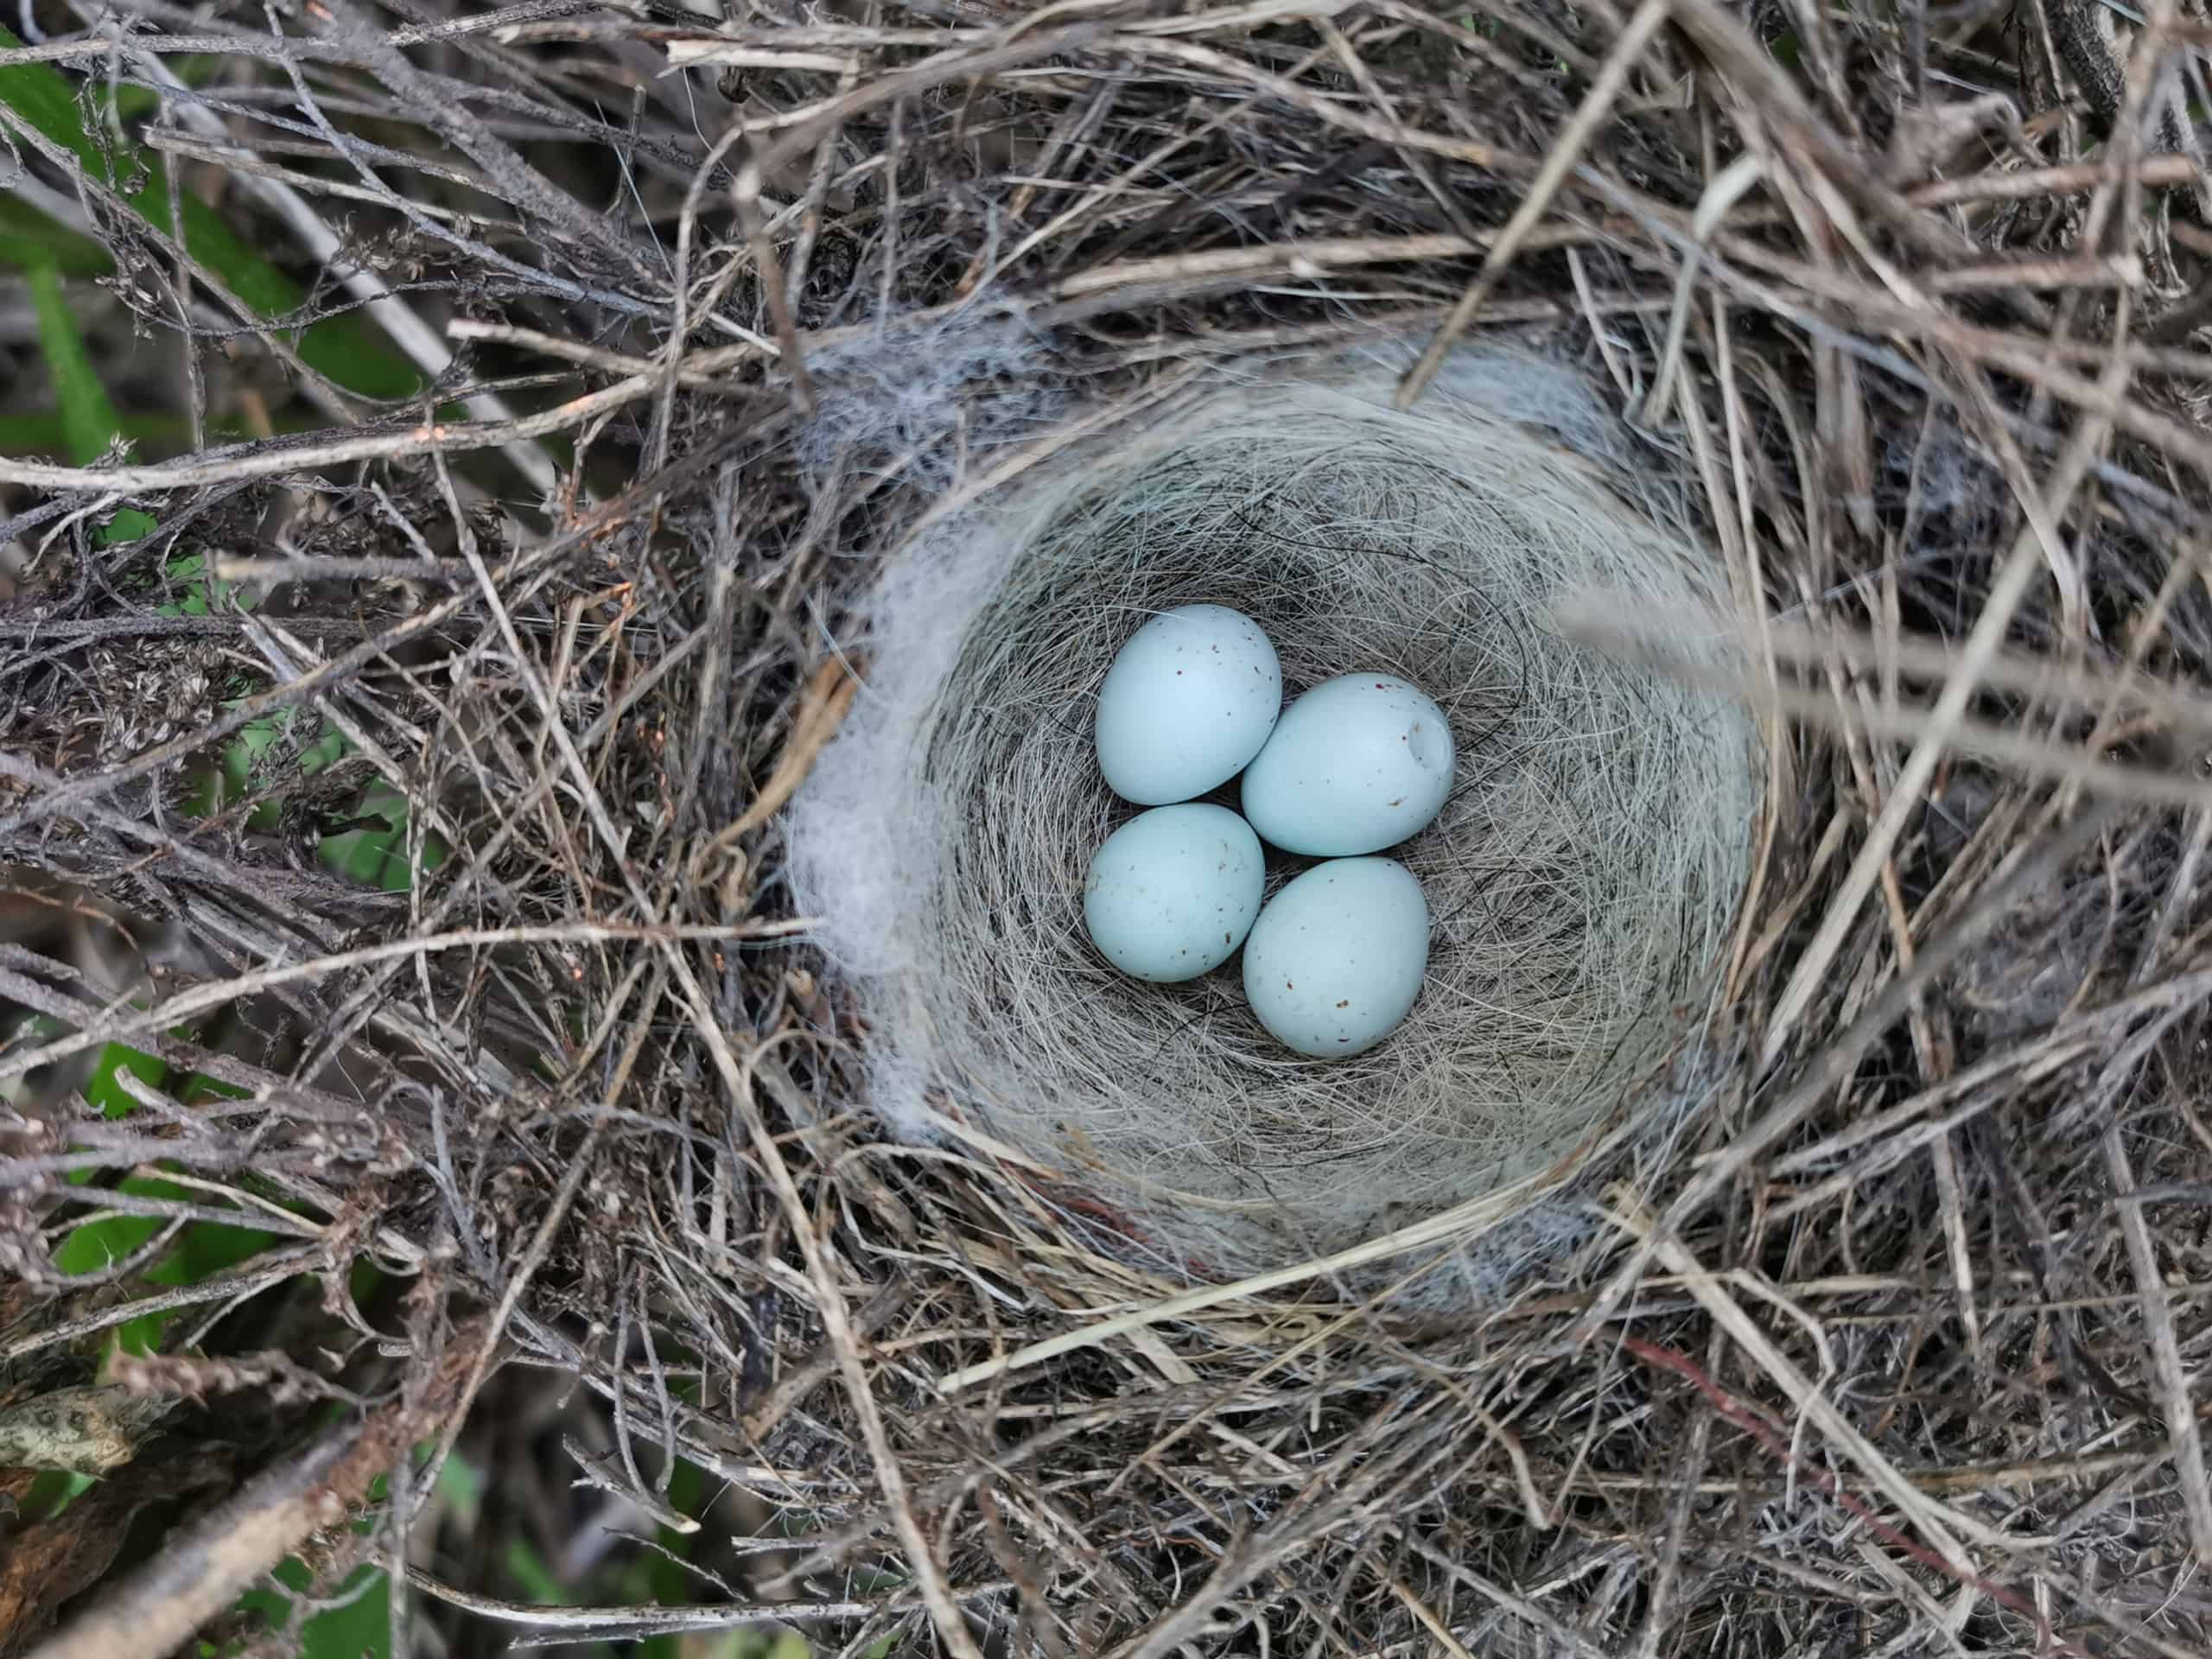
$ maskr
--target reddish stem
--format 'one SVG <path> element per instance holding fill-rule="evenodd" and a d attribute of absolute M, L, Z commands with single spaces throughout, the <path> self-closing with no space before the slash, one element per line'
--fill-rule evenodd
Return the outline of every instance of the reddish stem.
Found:
<path fill-rule="evenodd" d="M 1633 1336 L 1624 1336 L 1621 1343 L 1627 1351 L 1656 1369 L 1673 1371 L 1691 1382 L 1724 1419 L 1752 1435 L 1777 1460 L 1800 1471 L 1809 1484 L 1830 1497 L 1882 1539 L 1922 1564 L 1972 1586 L 2036 1624 L 2040 1646 L 2048 1647 L 2056 1640 L 2061 1650 L 2088 1659 L 2082 1649 L 2055 1637 L 2046 1616 L 2022 1595 L 1956 1566 L 1882 1519 L 1865 1501 L 1844 1488 L 1834 1475 L 1792 1452 L 1778 1426 L 1763 1410 L 1728 1392 L 1688 1356 Z"/>

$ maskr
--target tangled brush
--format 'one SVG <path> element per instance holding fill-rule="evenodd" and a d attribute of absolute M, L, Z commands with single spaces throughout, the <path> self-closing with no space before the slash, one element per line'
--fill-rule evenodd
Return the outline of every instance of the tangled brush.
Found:
<path fill-rule="evenodd" d="M 1751 734 L 1740 710 L 1564 641 L 1551 618 L 1560 598 L 1595 589 L 1629 610 L 1715 610 L 1726 578 L 1691 536 L 1663 473 L 1634 468 L 1629 439 L 1567 369 L 1497 348 L 1465 353 L 1414 409 L 1392 409 L 1401 361 L 1378 348 L 1362 359 L 1248 366 L 930 522 L 890 563 L 868 610 L 868 688 L 798 802 L 789 834 L 796 899 L 836 963 L 865 988 L 871 1103 L 904 1134 L 945 1140 L 969 1122 L 1113 1215 L 1171 1271 L 1216 1274 L 1277 1266 L 1567 1166 L 1683 1028 L 1738 902 L 1758 794 Z M 1459 737 L 1459 778 L 1440 819 L 1398 853 L 1421 880 L 1435 918 L 1427 985 L 1409 1027 L 1354 1062 L 1299 1061 L 1267 1037 L 1224 972 L 1166 991 L 1114 974 L 1085 944 L 1080 900 L 1089 855 L 1127 811 L 1099 779 L 1088 740 L 1096 689 L 1119 646 L 1149 614 L 1200 601 L 1231 605 L 1258 620 L 1281 652 L 1288 696 L 1341 671 L 1389 671 L 1436 695 Z M 1657 1089 L 1637 1111 L 1671 1118 L 1675 1103 Z"/>
<path fill-rule="evenodd" d="M 716 17 L 641 0 L 120 3 L 124 23 L 53 0 L 0 54 L 11 258 L 48 218 L 65 228 L 0 348 L 24 389 L 135 448 L 0 457 L 0 1659 L 292 1648 L 342 1603 L 388 1609 L 393 1653 L 799 1629 L 824 1656 L 1617 1659 L 2198 1656 L 2212 1649 L 2205 1369 L 2212 1360 L 2212 598 L 2205 29 L 2175 4 L 1904 7 L 1701 0 L 750 1 Z M 1267 624 L 1297 685 L 1372 664 L 1446 701 L 1465 762 L 1446 820 L 1412 846 L 1439 924 L 1433 982 L 1396 1039 L 1332 1070 L 1262 1043 L 1232 990 L 1128 985 L 1076 933 L 1079 875 L 1117 808 L 1091 774 L 1086 696 L 1141 617 L 1188 600 L 1227 600 Z M 332 849 L 380 848 L 374 887 Z"/>

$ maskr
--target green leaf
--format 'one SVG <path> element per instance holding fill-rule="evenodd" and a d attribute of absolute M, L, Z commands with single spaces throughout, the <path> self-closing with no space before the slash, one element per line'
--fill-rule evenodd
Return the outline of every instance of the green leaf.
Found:
<path fill-rule="evenodd" d="M 118 1074 L 127 1071 L 142 1081 L 158 1088 L 162 1086 L 168 1076 L 167 1064 L 152 1055 L 122 1045 L 111 1043 L 104 1048 L 84 1091 L 87 1101 L 110 1120 L 119 1119 L 136 1109 L 137 1103 L 120 1084 Z"/>
<path fill-rule="evenodd" d="M 195 1221 L 184 1228 L 168 1255 L 147 1273 L 149 1282 L 180 1287 L 200 1283 L 259 1254 L 276 1242 L 276 1236 L 257 1228 Z M 162 1189 L 167 1196 L 207 1201 L 206 1194 L 194 1194 L 163 1183 L 149 1182 L 146 1187 Z"/>
<path fill-rule="evenodd" d="M 410 862 L 406 831 L 404 827 L 387 830 L 353 830 L 323 837 L 316 850 L 319 861 L 346 879 L 389 893 L 408 892 L 415 884 L 416 874 L 427 874 L 435 871 L 449 855 L 442 839 L 433 834 L 425 836 L 418 868 Z"/>
<path fill-rule="evenodd" d="M 256 1228 L 195 1221 L 183 1228 L 168 1250 L 143 1274 L 148 1283 L 176 1286 L 196 1283 L 251 1257 L 276 1242 L 274 1235 Z M 100 1271 L 142 1248 L 164 1224 L 157 1217 L 118 1214 L 73 1227 L 56 1247 L 52 1258 L 55 1271 L 76 1275 Z M 84 1091 L 88 1101 L 110 1120 L 125 1116 L 136 1105 L 118 1078 L 125 1071 L 159 1088 L 168 1083 L 170 1069 L 157 1058 L 119 1044 L 107 1044 Z M 114 1340 L 127 1351 L 146 1355 L 155 1351 L 170 1316 L 149 1313 L 117 1327 Z M 116 1183 L 116 1191 L 133 1196 L 205 1202 L 204 1196 L 156 1178 L 132 1176 Z M 98 1204 L 99 1192 L 88 1190 L 82 1195 L 86 1204 Z M 90 1172 L 82 1172 L 78 1184 L 88 1184 Z"/>
<path fill-rule="evenodd" d="M 348 1604 L 308 1618 L 298 1634 L 302 1659 L 390 1659 L 390 1585 L 381 1568 L 366 1566 L 357 1568 L 337 1594 L 340 1597 L 359 1591 Z M 238 1611 L 260 1614 L 274 1628 L 283 1628 L 290 1614 L 290 1601 L 283 1590 L 265 1588 L 247 1593 L 238 1604 Z M 287 1560 L 271 1575 L 293 1593 L 304 1593 L 312 1581 L 308 1569 L 296 1560 Z"/>
<path fill-rule="evenodd" d="M 509 1536 L 501 1554 L 506 1575 L 518 1586 L 524 1599 L 533 1605 L 563 1605 L 572 1604 L 575 1599 L 533 1545 L 519 1535 Z"/>
<path fill-rule="evenodd" d="M 158 1219 L 150 1217 L 116 1216 L 86 1223 L 72 1230 L 54 1249 L 52 1258 L 55 1272 L 75 1275 L 102 1271 L 143 1245 L 159 1228 Z"/>
<path fill-rule="evenodd" d="M 97 1483 L 94 1478 L 60 1470 L 48 1470 L 37 1473 L 19 1507 L 23 1516 L 33 1521 L 48 1521 L 61 1513 L 73 1502 Z"/>
<path fill-rule="evenodd" d="M 804 1637 L 792 1631 L 783 1631 L 772 1637 L 761 1631 L 738 1629 L 715 1636 L 700 1656 L 700 1659 L 809 1659 L 812 1651 Z M 651 1659 L 662 1659 L 649 1643 L 640 1651 Z M 671 1643 L 668 1651 L 671 1658 L 681 1650 Z M 664 1642 L 670 1638 L 653 1638 L 653 1642 Z"/>
<path fill-rule="evenodd" d="M 92 367 L 80 334 L 70 313 L 56 268 L 48 264 L 34 266 L 28 276 L 41 349 L 55 388 L 66 448 L 75 465 L 89 466 L 101 459 L 120 431 L 116 412 Z M 113 513 L 101 531 L 99 541 L 111 545 L 149 536 L 158 526 L 152 516 L 126 507 Z"/>
<path fill-rule="evenodd" d="M 155 113 L 161 103 L 161 93 L 152 87 L 136 84 L 121 84 L 101 92 L 103 107 L 112 111 L 118 120 L 128 120 Z M 213 54 L 196 54 L 167 58 L 165 66 L 186 86 L 198 87 L 209 80 L 221 60 Z"/>
<path fill-rule="evenodd" d="M 474 1531 L 486 1488 L 486 1475 L 458 1452 L 448 1456 L 441 1466 L 435 1485 L 436 1497 L 448 1508 L 458 1531 L 464 1536 Z"/>
<path fill-rule="evenodd" d="M 256 1228 L 196 1221 L 188 1224 L 162 1257 L 143 1274 L 146 1283 L 177 1287 L 195 1284 L 254 1256 L 276 1242 L 274 1235 Z M 118 1214 L 73 1227 L 53 1252 L 55 1271 L 74 1274 L 100 1271 L 143 1247 L 165 1224 L 157 1217 Z M 157 1351 L 163 1331 L 175 1314 L 148 1313 L 124 1323 L 114 1330 L 116 1345 L 130 1353 L 146 1355 Z M 117 1184 L 116 1191 L 130 1196 L 205 1201 L 206 1197 L 154 1178 L 130 1177 Z M 86 1192 L 85 1202 L 98 1203 L 98 1192 Z"/>
<path fill-rule="evenodd" d="M 218 584 L 207 575 L 206 557 L 196 554 L 175 558 L 166 564 L 164 575 L 170 586 L 187 588 L 184 598 L 155 607 L 156 614 L 167 616 L 203 616 L 212 613 L 212 602 L 229 589 L 227 584 Z M 212 811 L 219 802 L 212 800 L 204 809 L 190 808 L 196 817 L 203 810 Z"/>
<path fill-rule="evenodd" d="M 410 843 L 410 804 L 404 792 L 378 779 L 367 784 L 344 818 L 349 827 L 321 836 L 316 849 L 318 861 L 349 880 L 391 893 L 404 893 L 445 862 L 452 850 L 441 836 L 427 833 L 418 851 Z M 198 775 L 183 804 L 188 815 L 204 817 L 262 789 L 277 788 L 286 779 L 273 776 L 264 757 L 285 737 L 300 715 L 289 712 L 251 722 Z M 167 567 L 170 580 L 193 588 L 181 602 L 159 607 L 164 614 L 204 614 L 229 598 L 231 585 L 209 581 L 200 556 L 187 556 Z M 338 763 L 353 751 L 341 732 L 329 728 L 285 761 L 287 772 L 307 777 Z M 281 797 L 263 800 L 249 818 L 250 827 L 272 830 L 281 819 L 283 804 Z M 249 603 L 248 594 L 239 594 L 238 603 Z"/>
<path fill-rule="evenodd" d="M 0 102 L 54 143 L 69 151 L 92 175 L 108 181 L 138 217 L 162 232 L 173 232 L 165 169 L 162 158 L 137 145 L 126 145 L 117 154 L 86 133 L 71 82 L 49 64 L 32 63 L 0 67 Z M 339 384 L 365 397 L 397 399 L 417 391 L 423 382 L 414 367 L 363 315 L 349 313 L 313 324 L 297 341 L 303 360 Z M 188 192 L 181 194 L 183 245 L 254 312 L 267 319 L 296 311 L 305 297 L 298 285 L 230 228 L 215 210 Z M 19 48 L 21 41 L 0 27 L 0 48 Z"/>
<path fill-rule="evenodd" d="M 67 461 L 69 457 L 68 440 L 60 415 L 57 412 L 0 413 L 0 453 L 17 459 L 47 456 Z M 151 414 L 120 416 L 119 428 L 123 435 L 135 443 L 149 443 L 164 448 L 181 445 L 188 435 L 188 425 L 181 417 Z"/>
<path fill-rule="evenodd" d="M 118 431 L 113 408 L 93 371 L 81 336 L 69 312 L 57 271 L 50 264 L 35 268 L 28 274 L 41 347 L 54 381 L 71 458 L 77 466 L 90 466 L 100 459 Z"/>
<path fill-rule="evenodd" d="M 89 277 L 105 274 L 111 267 L 108 254 L 99 243 L 64 226 L 16 196 L 0 194 L 0 263 L 27 269 L 49 265 L 68 276 Z"/>
<path fill-rule="evenodd" d="M 316 849 L 320 861 L 347 879 L 388 892 L 408 892 L 420 875 L 435 871 L 450 853 L 443 839 L 433 832 L 424 835 L 418 863 L 411 861 L 409 838 L 410 804 L 404 792 L 380 780 L 364 789 L 354 819 L 375 818 L 385 826 L 381 829 L 360 826 L 323 836 Z"/>
<path fill-rule="evenodd" d="M 624 1586 L 624 1600 L 649 1600 L 663 1605 L 682 1605 L 698 1598 L 698 1580 L 683 1567 L 701 1534 L 684 1534 L 664 1525 L 657 1529 L 659 1549 L 632 1561 L 634 1583 Z M 696 1516 L 711 1495 L 711 1486 L 702 1470 L 690 1460 L 678 1458 L 671 1482 L 667 1501 L 679 1512 Z M 758 1631 L 730 1631 L 715 1653 L 734 1659 L 769 1659 L 772 1643 Z M 637 1649 L 638 1659 L 683 1659 L 691 1648 L 671 1636 L 648 1637 Z M 806 1659 L 806 1650 L 802 1641 L 798 1659 Z"/>

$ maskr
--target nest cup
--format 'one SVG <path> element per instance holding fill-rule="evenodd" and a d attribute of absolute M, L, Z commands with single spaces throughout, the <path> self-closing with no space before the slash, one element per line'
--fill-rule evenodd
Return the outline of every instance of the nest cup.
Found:
<path fill-rule="evenodd" d="M 798 900 L 867 1014 L 871 1101 L 897 1135 L 1009 1154 L 1058 1178 L 1046 1185 L 1168 1270 L 1208 1279 L 1283 1266 L 1573 1163 L 1603 1126 L 1680 1117 L 1686 1068 L 1667 1063 L 1695 1026 L 1739 899 L 1762 783 L 1751 715 L 1562 639 L 1554 608 L 1595 589 L 1622 607 L 1725 608 L 1726 575 L 1687 524 L 1669 474 L 1602 410 L 1580 373 L 1536 355 L 1461 352 L 1410 411 L 1393 410 L 1399 357 L 1252 366 L 932 515 L 891 558 L 864 608 L 868 685 L 791 810 L 790 863 Z M 1277 645 L 1288 697 L 1344 671 L 1389 671 L 1426 689 L 1450 716 L 1459 755 L 1454 789 L 1436 823 L 1394 853 L 1421 880 L 1433 920 L 1427 982 L 1406 1025 L 1351 1061 L 1306 1060 L 1281 1048 L 1244 1006 L 1237 962 L 1181 987 L 1125 980 L 1091 950 L 1081 913 L 1089 858 L 1134 809 L 1105 788 L 1090 744 L 1095 693 L 1116 652 L 1147 616 L 1202 601 L 1250 613 Z M 1269 893 L 1313 861 L 1271 855 Z"/>

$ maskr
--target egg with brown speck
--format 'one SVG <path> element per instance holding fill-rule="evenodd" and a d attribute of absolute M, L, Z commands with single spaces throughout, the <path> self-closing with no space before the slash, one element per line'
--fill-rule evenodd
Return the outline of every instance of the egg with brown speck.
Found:
<path fill-rule="evenodd" d="M 1373 1048 L 1404 1021 L 1419 995 L 1429 952 L 1429 914 L 1420 883 L 1404 866 L 1388 858 L 1362 857 L 1325 861 L 1288 882 L 1262 909 L 1245 943 L 1242 976 L 1249 1005 L 1269 1033 L 1298 1053 L 1325 1058 L 1349 1058 Z"/>
<path fill-rule="evenodd" d="M 1437 817 L 1452 785 L 1456 760 L 1452 734 L 1446 714 L 1428 695 L 1396 676 L 1370 672 L 1344 675 L 1313 688 L 1286 709 L 1242 780 L 1242 804 L 1246 817 L 1264 841 L 1287 851 L 1321 857 L 1360 856 L 1398 844 L 1424 829 Z"/>
<path fill-rule="evenodd" d="M 1140 815 L 1109 835 L 1092 860 L 1086 881 L 1084 905 L 1086 927 L 1096 947 L 1115 967 L 1137 979 L 1169 983 L 1198 977 L 1228 959 L 1243 941 L 1260 910 L 1264 877 L 1263 852 L 1249 826 L 1236 814 L 1217 805 L 1186 804 L 1157 808 Z"/>

